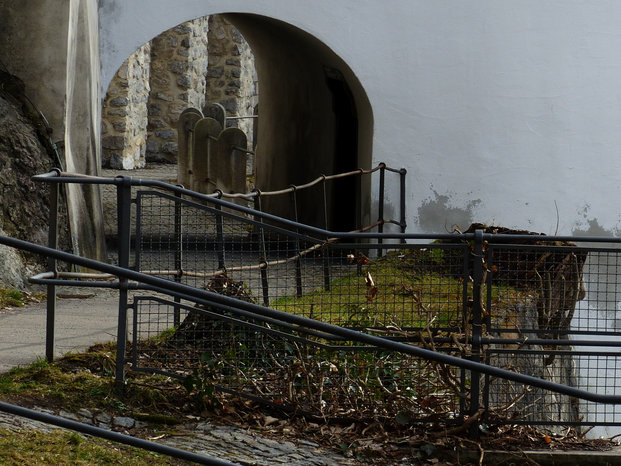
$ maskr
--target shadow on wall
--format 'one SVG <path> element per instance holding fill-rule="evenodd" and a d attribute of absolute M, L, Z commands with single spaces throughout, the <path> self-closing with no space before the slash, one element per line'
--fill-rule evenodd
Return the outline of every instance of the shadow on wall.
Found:
<path fill-rule="evenodd" d="M 451 199 L 449 195 L 441 195 L 434 191 L 435 199 L 426 199 L 418 209 L 418 218 L 420 230 L 437 233 L 442 233 L 451 232 L 457 229 L 462 231 L 469 227 L 474 221 L 474 210 L 480 204 L 481 200 L 472 200 L 463 208 L 457 207 L 450 205 Z"/>
<path fill-rule="evenodd" d="M 256 185 L 263 190 L 277 189 L 288 184 L 302 184 L 323 174 L 329 174 L 370 167 L 372 162 L 373 119 L 370 104 L 362 86 L 347 64 L 322 42 L 301 30 L 282 22 L 265 17 L 247 14 L 225 14 L 225 18 L 241 31 L 254 52 L 261 95 L 260 119 L 256 160 Z M 362 223 L 368 224 L 370 217 L 370 185 L 350 183 L 329 193 L 329 229 L 348 230 Z M 300 196 L 301 222 L 323 226 L 322 211 L 316 208 L 318 198 Z M 290 204 L 266 198 L 265 210 L 279 215 L 290 216 Z"/>

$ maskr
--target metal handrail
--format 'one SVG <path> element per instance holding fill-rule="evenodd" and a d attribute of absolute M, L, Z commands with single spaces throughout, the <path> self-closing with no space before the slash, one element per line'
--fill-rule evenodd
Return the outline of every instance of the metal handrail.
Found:
<path fill-rule="evenodd" d="M 408 241 L 426 241 L 447 240 L 468 242 L 474 240 L 474 233 L 441 233 L 437 234 L 421 233 L 401 233 L 337 232 L 297 222 L 226 201 L 218 198 L 216 194 L 203 194 L 192 191 L 180 186 L 160 181 L 121 176 L 113 178 L 62 172 L 55 169 L 45 174 L 35 175 L 31 179 L 48 182 L 59 183 L 113 184 L 118 185 L 127 182 L 133 186 L 141 186 L 157 188 L 168 190 L 176 194 L 190 196 L 200 200 L 207 200 L 215 205 L 263 219 L 266 223 L 265 228 L 269 227 L 269 222 L 275 222 L 294 231 L 301 230 L 323 237 L 334 237 L 340 240 L 385 239 Z M 482 232 L 482 239 L 496 245 L 506 244 L 516 246 L 513 242 L 518 241 L 523 242 L 527 240 L 549 242 L 602 243 L 621 243 L 621 237 L 544 235 L 493 234 Z M 226 211 L 221 213 L 226 216 Z"/>
<path fill-rule="evenodd" d="M 621 404 L 621 395 L 609 395 L 595 393 L 481 363 L 394 341 L 292 314 L 215 293 L 117 266 L 97 261 L 14 238 L 0 235 L 0 244 L 74 264 L 150 285 L 162 293 L 208 304 L 235 314 L 240 310 L 263 317 L 268 317 L 361 343 L 372 345 L 376 347 L 398 352 L 488 375 L 544 389 L 589 401 L 608 404 Z M 471 237 L 470 233 L 458 236 Z"/>
<path fill-rule="evenodd" d="M 251 200 L 259 196 L 263 197 L 281 195 L 309 188 L 317 185 L 322 182 L 358 175 L 362 175 L 371 174 L 382 169 L 397 173 L 401 173 L 402 169 L 396 169 L 387 167 L 384 163 L 380 163 L 376 167 L 369 169 L 360 168 L 356 170 L 330 175 L 322 175 L 311 181 L 301 185 L 292 185 L 284 189 L 271 191 L 263 191 L 255 190 L 248 193 L 227 193 L 220 191 L 210 194 L 205 195 L 212 198 L 224 197 L 233 198 L 242 198 Z M 122 177 L 109 178 L 96 176 L 65 172 L 54 170 L 46 174 L 40 175 L 35 175 L 32 179 L 39 180 L 47 180 L 52 176 L 56 176 L 63 179 L 63 182 L 85 182 L 99 184 L 118 184 L 115 180 Z M 140 184 L 144 186 L 150 184 Z"/>

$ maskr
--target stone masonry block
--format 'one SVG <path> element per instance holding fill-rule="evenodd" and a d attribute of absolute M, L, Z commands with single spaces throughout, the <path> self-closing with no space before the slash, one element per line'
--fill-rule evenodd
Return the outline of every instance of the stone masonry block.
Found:
<path fill-rule="evenodd" d="M 123 136 L 107 136 L 102 139 L 102 148 L 107 149 L 117 150 L 121 150 L 125 148 L 125 142 Z"/>
<path fill-rule="evenodd" d="M 184 73 L 186 72 L 188 68 L 188 63 L 177 60 L 174 60 L 169 63 L 168 67 L 169 71 L 174 72 L 172 73 L 179 74 Z"/>
<path fill-rule="evenodd" d="M 162 145 L 162 152 L 169 154 L 177 154 L 178 148 L 178 144 L 173 142 L 167 142 Z"/>
<path fill-rule="evenodd" d="M 130 100 L 126 97 L 117 97 L 110 100 L 109 104 L 114 107 L 123 107 L 128 105 Z"/>
<path fill-rule="evenodd" d="M 192 82 L 191 78 L 187 75 L 182 75 L 177 78 L 177 83 L 180 87 L 184 89 L 188 89 L 192 86 Z"/>
<path fill-rule="evenodd" d="M 126 107 L 121 107 L 117 108 L 112 108 L 107 110 L 107 112 L 106 112 L 108 116 L 117 116 L 126 117 L 128 113 Z"/>
<path fill-rule="evenodd" d="M 121 120 L 121 121 L 114 122 L 113 125 L 112 125 L 115 131 L 122 132 L 126 131 L 127 127 L 125 120 Z"/>
<path fill-rule="evenodd" d="M 171 140 L 175 138 L 176 137 L 176 133 L 175 131 L 170 129 L 165 129 L 167 130 L 161 130 L 155 131 L 155 135 L 160 138 L 162 139 Z"/>
<path fill-rule="evenodd" d="M 162 111 L 160 106 L 155 104 L 150 104 L 148 110 L 148 114 L 151 116 L 157 116 L 161 115 Z"/>
<path fill-rule="evenodd" d="M 167 94 L 163 92 L 157 92 L 153 93 L 153 98 L 159 100 L 170 102 L 171 102 L 175 99 L 169 94 Z"/>
<path fill-rule="evenodd" d="M 218 67 L 209 67 L 208 70 L 207 74 L 207 78 L 219 78 L 223 76 L 224 72 L 224 67 L 220 66 Z"/>

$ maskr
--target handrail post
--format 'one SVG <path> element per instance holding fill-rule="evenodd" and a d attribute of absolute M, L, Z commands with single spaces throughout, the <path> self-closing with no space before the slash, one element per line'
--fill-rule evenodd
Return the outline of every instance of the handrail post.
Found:
<path fill-rule="evenodd" d="M 296 293 L 297 297 L 302 297 L 303 293 L 302 283 L 301 266 L 300 245 L 300 241 L 298 236 L 296 234 L 295 245 L 295 251 L 297 256 L 295 260 L 295 271 L 296 289 Z M 294 210 L 294 219 L 297 224 L 298 221 L 297 194 L 297 188 L 295 185 L 291 185 L 292 191 L 292 199 Z M 300 229 L 296 228 L 296 233 L 299 234 L 299 230 Z"/>
<path fill-rule="evenodd" d="M 406 177 L 407 171 L 404 167 L 399 170 L 400 178 L 400 219 L 401 233 L 405 233 L 407 224 L 406 221 Z M 405 244 L 405 239 L 402 239 L 401 242 Z"/>
<path fill-rule="evenodd" d="M 121 181 L 117 184 L 117 229 L 119 249 L 118 253 L 119 267 L 129 270 L 129 263 L 131 236 L 131 177 L 122 177 Z M 119 302 L 118 317 L 115 386 L 117 393 L 123 393 L 125 378 L 125 357 L 127 345 L 128 331 L 127 319 L 128 287 L 128 279 L 120 276 L 119 285 Z"/>
<path fill-rule="evenodd" d="M 217 212 L 215 215 L 216 231 L 217 254 L 218 258 L 218 270 L 225 270 L 225 249 L 223 229 L 223 224 L 222 207 L 220 204 L 216 204 L 215 208 Z M 218 199 L 221 199 L 223 194 L 221 190 L 215 190 L 218 195 Z"/>
<path fill-rule="evenodd" d="M 324 286 L 325 291 L 330 291 L 330 265 L 329 260 L 327 242 L 322 249 L 323 264 Z M 324 216 L 324 230 L 329 231 L 327 199 L 326 176 L 322 174 L 323 180 L 322 186 L 323 188 L 323 194 Z"/>
<path fill-rule="evenodd" d="M 267 308 L 269 305 L 269 287 L 267 269 L 267 255 L 264 228 L 261 226 L 259 230 L 259 241 L 260 253 L 259 251 L 261 265 L 260 269 L 262 289 L 263 299 L 263 303 Z M 256 194 L 254 201 L 255 210 L 261 212 L 261 192 L 258 188 L 253 190 Z M 263 225 L 263 219 L 261 216 L 258 221 Z"/>
<path fill-rule="evenodd" d="M 177 192 L 175 196 L 174 223 L 175 251 L 175 267 L 176 273 L 174 279 L 177 283 L 181 283 L 183 272 L 183 255 L 182 218 L 181 193 Z M 181 301 L 180 297 L 175 297 L 174 301 L 177 305 L 174 306 L 173 321 L 174 326 L 180 325 L 181 318 L 180 317 L 180 306 L 178 305 Z"/>
<path fill-rule="evenodd" d="M 383 232 L 384 212 L 385 192 L 385 164 L 382 163 L 380 166 L 379 192 L 378 209 L 378 233 L 381 235 Z M 382 257 L 383 253 L 381 246 L 383 244 L 383 240 L 380 235 L 377 240 L 379 247 L 377 253 L 378 257 Z"/>
<path fill-rule="evenodd" d="M 474 249 L 472 253 L 472 261 L 473 297 L 472 309 L 470 318 L 471 324 L 471 355 L 470 360 L 479 363 L 481 362 L 482 313 L 482 295 L 484 275 L 483 271 L 484 259 L 484 253 L 483 230 L 478 229 L 475 231 L 474 244 Z M 481 373 L 476 371 L 471 371 L 470 390 L 470 403 L 469 416 L 473 416 L 477 414 L 480 406 L 480 381 Z M 475 438 L 479 436 L 478 423 L 475 422 L 471 424 L 469 433 L 471 437 Z"/>
<path fill-rule="evenodd" d="M 56 309 L 56 285 L 50 283 L 47 287 L 46 338 L 46 360 L 51 363 L 54 358 L 55 319 Z M 48 238 L 48 246 L 53 249 L 58 249 L 58 210 L 60 187 L 60 183 L 50 183 L 50 206 Z M 56 275 L 57 271 L 57 262 L 55 258 L 48 256 L 47 262 L 48 270 Z"/>

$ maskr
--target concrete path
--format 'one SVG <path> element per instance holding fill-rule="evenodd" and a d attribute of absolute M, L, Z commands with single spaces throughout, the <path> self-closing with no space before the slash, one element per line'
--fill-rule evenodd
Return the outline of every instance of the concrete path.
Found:
<path fill-rule="evenodd" d="M 59 287 L 58 293 L 66 296 L 95 295 L 89 299 L 71 298 L 59 299 L 57 305 L 55 355 L 59 356 L 68 352 L 82 350 L 96 343 L 116 340 L 118 308 L 118 290 L 69 287 Z M 0 373 L 19 365 L 25 365 L 45 356 L 46 302 L 10 310 L 0 310 Z M 166 164 L 153 164 L 151 168 L 131 171 L 103 170 L 103 176 L 112 177 L 119 175 L 158 180 L 172 183 L 176 182 L 176 165 Z M 113 234 L 116 230 L 116 198 L 114 185 L 103 185 L 102 192 L 104 208 L 108 211 L 106 228 L 107 232 Z"/>
<path fill-rule="evenodd" d="M 118 294 L 117 290 L 77 288 L 60 289 L 59 294 L 64 297 L 58 299 L 55 323 L 55 356 L 60 356 L 66 353 L 85 349 L 93 344 L 116 339 L 118 312 Z M 15 366 L 26 365 L 45 356 L 46 314 L 46 301 L 36 304 L 8 310 L 0 310 L 0 372 L 4 372 Z"/>

